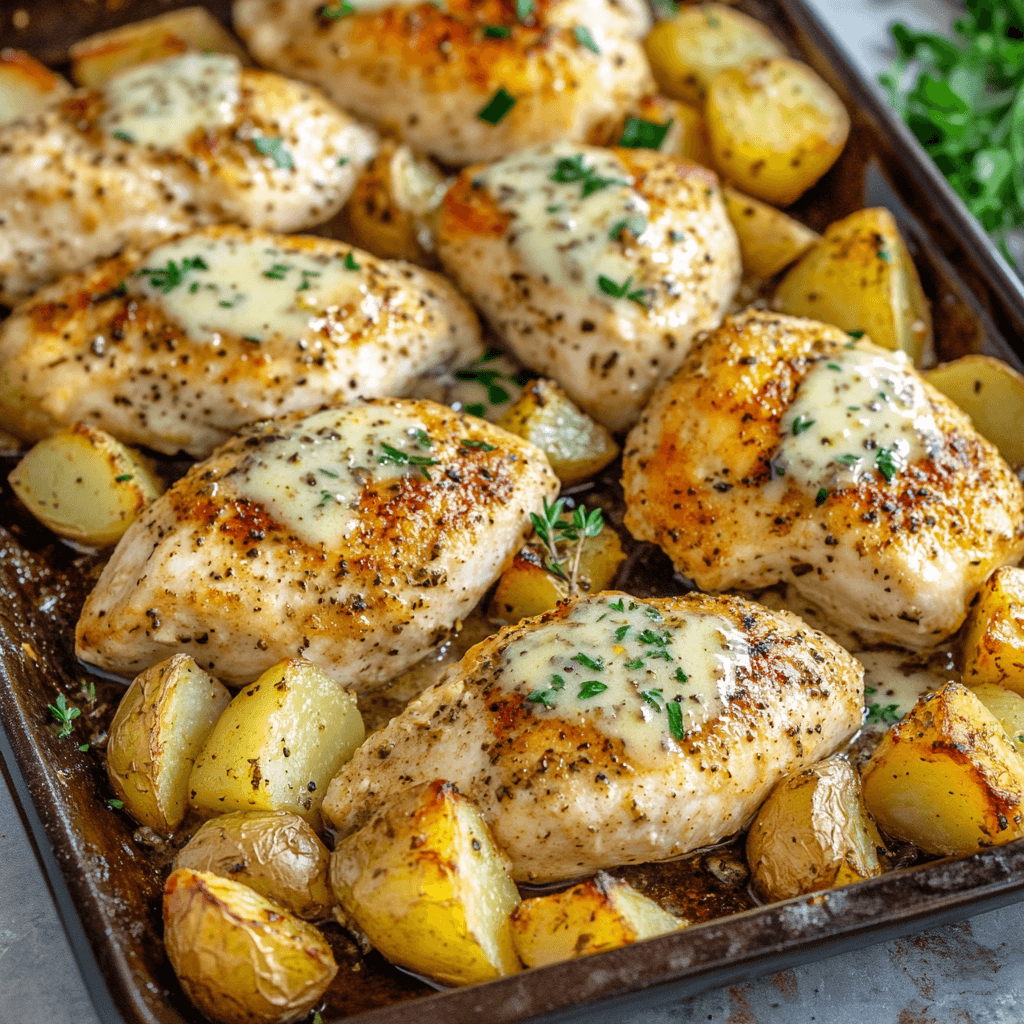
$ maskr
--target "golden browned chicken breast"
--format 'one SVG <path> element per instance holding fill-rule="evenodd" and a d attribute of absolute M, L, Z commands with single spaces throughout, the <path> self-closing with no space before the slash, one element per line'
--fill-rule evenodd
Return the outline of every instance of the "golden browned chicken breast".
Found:
<path fill-rule="evenodd" d="M 696 332 L 718 325 L 738 286 L 741 273 L 738 241 L 720 196 L 716 175 L 701 166 L 645 149 L 606 150 L 560 142 L 520 153 L 493 164 L 465 169 L 444 199 L 438 234 L 438 253 L 445 268 L 480 308 L 498 334 L 527 366 L 558 380 L 577 404 L 611 429 L 625 429 L 635 422 L 658 382 L 681 364 Z"/>
<path fill-rule="evenodd" d="M 312 0 L 236 0 L 233 23 L 257 59 L 266 66 L 316 84 L 341 105 L 418 149 L 455 166 L 493 159 L 529 145 L 563 139 L 584 141 L 596 126 L 616 117 L 655 87 L 640 41 L 650 22 L 643 0 L 448 0 L 444 3 Z"/>
<path fill-rule="evenodd" d="M 376 808 L 418 783 L 444 777 L 480 806 L 500 846 L 511 856 L 516 880 L 536 882 L 570 878 L 608 866 L 665 859 L 717 841 L 740 829 L 783 775 L 834 751 L 861 727 L 863 688 L 861 665 L 834 642 L 787 612 L 773 612 L 742 598 L 698 595 L 645 601 L 606 591 L 509 628 L 471 649 L 462 662 L 365 743 L 331 783 L 321 810 L 343 834 L 360 826 Z"/>
<path fill-rule="evenodd" d="M 113 255 L 128 244 L 143 247 L 203 224 L 230 221 L 278 231 L 291 231 L 321 223 L 335 214 L 348 198 L 360 171 L 376 151 L 376 134 L 336 108 L 319 91 L 268 72 L 242 67 L 236 56 L 190 53 L 169 60 L 131 68 L 113 77 L 98 91 L 82 90 L 39 113 L 0 128 L 0 300 L 9 303 L 68 272 L 80 270 L 92 260 Z"/>
<path fill-rule="evenodd" d="M 121 439 L 170 454 L 181 450 L 202 458 L 252 420 L 351 400 L 400 394 L 428 367 L 469 362 L 481 351 L 479 326 L 471 307 L 445 278 L 410 264 L 385 261 L 335 241 L 223 226 L 185 235 L 141 255 L 123 255 L 66 278 L 34 295 L 0 326 L 0 416 L 11 429 L 33 440 L 78 421 L 88 421 Z"/>
<path fill-rule="evenodd" d="M 380 400 L 258 423 L 197 466 L 144 511 L 122 539 L 86 603 L 77 628 L 77 653 L 84 661 L 128 677 L 179 652 L 188 653 L 219 679 L 234 685 L 246 684 L 283 658 L 306 658 L 345 685 L 363 692 L 401 672 L 471 611 L 531 530 L 530 516 L 558 491 L 558 482 L 542 453 L 527 442 L 485 422 L 425 401 Z"/>
<path fill-rule="evenodd" d="M 729 318 L 695 347 L 684 366 L 656 395 L 626 442 L 624 464 L 628 527 L 635 537 L 656 541 L 671 556 L 678 570 L 707 590 L 754 589 L 785 580 L 801 596 L 864 637 L 921 649 L 938 643 L 958 629 L 979 586 L 997 566 L 1018 561 L 1024 551 L 1024 490 L 995 448 L 975 431 L 966 415 L 921 379 L 902 353 L 886 351 L 818 322 L 749 310 Z"/>

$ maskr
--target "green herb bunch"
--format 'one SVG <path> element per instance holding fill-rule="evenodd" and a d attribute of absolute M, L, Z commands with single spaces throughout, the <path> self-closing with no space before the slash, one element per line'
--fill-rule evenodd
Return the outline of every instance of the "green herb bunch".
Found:
<path fill-rule="evenodd" d="M 545 547 L 542 565 L 556 579 L 565 600 L 571 600 L 576 597 L 580 588 L 579 579 L 580 561 L 584 545 L 589 538 L 597 537 L 604 528 L 602 510 L 597 508 L 589 512 L 583 504 L 574 509 L 570 520 L 561 519 L 566 503 L 565 499 L 558 499 L 552 506 L 544 499 L 542 515 L 531 513 L 531 520 L 536 534 Z"/>
<path fill-rule="evenodd" d="M 966 0 L 966 16 L 954 22 L 955 40 L 927 32 L 916 32 L 898 22 L 891 28 L 899 54 L 891 73 L 880 77 L 895 107 L 965 203 L 1011 261 L 1006 235 L 1024 223 L 1024 0 Z"/>

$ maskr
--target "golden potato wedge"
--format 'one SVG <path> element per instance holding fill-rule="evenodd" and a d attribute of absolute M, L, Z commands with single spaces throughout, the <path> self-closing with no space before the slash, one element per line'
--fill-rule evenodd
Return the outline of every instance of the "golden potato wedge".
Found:
<path fill-rule="evenodd" d="M 416 153 L 407 146 L 387 141 L 358 180 L 346 208 L 351 239 L 357 246 L 381 258 L 406 260 L 428 267 L 436 266 L 434 235 L 437 217 L 449 180 L 432 160 Z"/>
<path fill-rule="evenodd" d="M 1024 767 L 1002 726 L 976 695 L 960 683 L 950 682 L 939 691 L 922 698 L 908 715 L 887 732 L 863 773 L 863 801 L 880 829 L 886 834 L 937 855 L 959 855 L 1024 837 Z"/>
<path fill-rule="evenodd" d="M 163 487 L 138 456 L 107 433 L 97 428 L 79 423 L 36 444 L 7 477 L 16 495 L 36 518 L 55 533 L 79 544 L 100 548 L 115 544 L 134 521 L 141 510 L 162 493 Z"/>
<path fill-rule="evenodd" d="M 266 671 L 255 683 L 236 694 L 203 746 L 189 780 L 191 805 L 204 814 L 217 815 L 231 811 L 288 810 L 308 820 L 315 828 L 319 823 L 319 808 L 329 782 L 364 739 L 365 733 L 355 696 L 308 662 L 286 659 Z"/>
<path fill-rule="evenodd" d="M 532 968 L 591 955 L 677 930 L 689 923 L 674 916 L 624 882 L 600 871 L 594 878 L 563 891 L 524 900 L 511 913 L 511 924 L 516 949 L 525 966 Z"/>
<path fill-rule="evenodd" d="M 188 807 L 189 777 L 199 751 L 232 698 L 226 687 L 203 671 L 191 657 L 180 653 L 140 674 L 125 692 L 110 727 L 107 746 L 107 770 L 112 786 L 129 814 L 140 823 L 166 836 L 180 825 Z"/>
<path fill-rule="evenodd" d="M 1001 360 L 989 356 L 972 354 L 936 367 L 925 375 L 930 384 L 949 398 L 969 415 L 976 429 L 997 447 L 1005 460 L 1015 469 L 1024 466 L 1024 376 Z"/>
<path fill-rule="evenodd" d="M 545 453 L 554 471 L 564 485 L 568 486 L 586 479 L 600 471 L 618 455 L 620 449 L 609 431 L 578 408 L 555 381 L 540 378 L 531 382 L 514 405 L 498 420 L 497 425 L 535 445 Z"/>
<path fill-rule="evenodd" d="M 331 857 L 330 880 L 335 895 L 344 910 L 382 954 L 396 964 L 450 985 L 474 984 L 517 972 L 521 967 L 513 946 L 509 914 L 519 901 L 518 891 L 509 874 L 509 865 L 475 806 L 446 782 L 438 781 L 409 788 L 361 828 L 338 843 Z"/>
<path fill-rule="evenodd" d="M 809 251 L 822 238 L 816 232 L 768 204 L 744 195 L 731 187 L 723 187 L 722 194 L 727 212 L 739 239 L 742 264 L 745 276 L 766 279 L 772 277 Z"/>
<path fill-rule="evenodd" d="M 71 86 L 63 77 L 50 70 L 23 51 L 5 48 L 0 50 L 0 125 L 41 110 L 56 100 L 62 98 L 71 92 Z"/>
<path fill-rule="evenodd" d="M 242 884 L 211 873 L 177 869 L 168 878 L 163 899 L 164 941 L 168 958 L 186 994 L 204 1015 L 223 1024 L 288 1024 L 306 1016 L 328 988 L 338 969 L 328 942 L 315 927 Z"/>
<path fill-rule="evenodd" d="M 920 281 L 892 214 L 884 208 L 866 208 L 828 226 L 822 239 L 784 277 L 774 295 L 773 307 L 784 313 L 812 318 L 858 334 L 866 334 L 880 347 L 904 351 L 918 367 L 932 359 L 932 320 Z"/>
<path fill-rule="evenodd" d="M 972 687 L 985 682 L 996 683 L 1024 696 L 1024 568 L 1002 567 L 994 572 L 984 584 L 961 632 L 960 656 L 963 681 Z"/>
<path fill-rule="evenodd" d="M 785 57 L 785 47 L 764 25 L 752 18 L 721 3 L 708 2 L 684 7 L 672 18 L 658 24 L 643 42 L 656 82 L 664 95 L 695 104 L 700 103 L 709 85 L 719 71 L 757 57 Z"/>
<path fill-rule="evenodd" d="M 1016 749 L 1018 756 L 1024 758 L 1024 696 L 995 683 L 983 683 L 971 687 L 972 691 L 999 722 Z"/>
<path fill-rule="evenodd" d="M 329 853 L 310 826 L 300 817 L 286 811 L 236 812 L 222 815 L 203 824 L 175 858 L 174 867 L 215 874 L 243 884 L 281 905 L 299 917 L 315 920 L 326 917 L 335 903 L 328 884 Z"/>
<path fill-rule="evenodd" d="M 70 47 L 71 72 L 76 84 L 91 88 L 98 88 L 117 72 L 135 65 L 165 59 L 189 51 L 217 52 L 235 55 L 245 63 L 250 63 L 244 48 L 206 9 L 197 6 L 178 10 L 95 34 L 80 40 Z"/>
<path fill-rule="evenodd" d="M 566 585 L 542 567 L 542 554 L 528 548 L 521 552 L 500 578 L 488 611 L 489 617 L 511 623 L 548 611 L 565 599 Z M 613 529 L 606 528 L 601 534 L 586 541 L 580 560 L 579 578 L 584 592 L 595 593 L 609 588 L 625 556 L 619 537 Z"/>
<path fill-rule="evenodd" d="M 844 147 L 851 126 L 847 111 L 834 91 L 807 65 L 787 57 L 756 58 L 720 71 L 709 85 L 704 109 L 715 165 L 723 177 L 751 196 L 781 207 L 793 203 L 831 167 Z"/>
<path fill-rule="evenodd" d="M 745 851 L 755 887 L 768 900 L 779 900 L 840 886 L 882 874 L 879 850 L 885 850 L 880 835 L 868 816 L 861 794 L 860 776 L 847 760 L 840 756 L 813 764 L 780 780 L 762 806 L 749 830 Z"/>

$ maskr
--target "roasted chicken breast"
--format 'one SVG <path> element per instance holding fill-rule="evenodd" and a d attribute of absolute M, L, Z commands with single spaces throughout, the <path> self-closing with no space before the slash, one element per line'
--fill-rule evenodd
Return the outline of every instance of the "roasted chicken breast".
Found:
<path fill-rule="evenodd" d="M 471 611 L 531 530 L 529 515 L 557 492 L 558 482 L 540 450 L 501 429 L 427 401 L 380 400 L 258 423 L 199 464 L 142 513 L 120 542 L 85 605 L 77 629 L 77 653 L 83 660 L 128 677 L 178 652 L 188 653 L 223 682 L 243 686 L 283 658 L 305 658 L 356 691 L 371 689 L 419 659 L 435 641 Z"/>
<path fill-rule="evenodd" d="M 1024 489 L 995 448 L 975 431 L 968 417 L 918 376 L 902 353 L 886 351 L 818 322 L 764 312 L 749 311 L 729 318 L 695 347 L 684 366 L 656 395 L 625 443 L 626 524 L 634 536 L 659 543 L 680 571 L 706 590 L 752 590 L 782 581 L 862 637 L 923 649 L 942 641 L 959 627 L 978 588 L 996 567 L 1018 561 L 1024 552 Z"/>
<path fill-rule="evenodd" d="M 376 151 L 376 134 L 335 107 L 316 89 L 269 72 L 241 67 L 236 56 L 190 53 L 169 60 L 133 67 L 116 75 L 100 90 L 81 90 L 43 111 L 0 128 L 0 300 L 9 303 L 68 272 L 80 270 L 94 259 L 113 255 L 128 245 L 146 248 L 163 239 L 204 224 L 229 221 L 279 231 L 299 230 L 328 220 L 344 205 L 360 172 Z"/>
<path fill-rule="evenodd" d="M 445 278 L 412 265 L 380 260 L 351 246 L 320 238 L 274 235 L 264 231 L 226 226 L 202 229 L 141 254 L 124 254 L 48 287 L 21 305 L 0 327 L 0 412 L 10 429 L 34 440 L 80 420 L 100 427 L 122 440 L 171 454 L 181 450 L 203 458 L 247 422 L 322 405 L 404 393 L 419 373 L 433 366 L 466 363 L 481 353 L 479 325 L 472 309 Z"/>
<path fill-rule="evenodd" d="M 344 835 L 359 827 L 379 807 L 413 785 L 443 777 L 476 802 L 513 863 L 516 880 L 538 882 L 570 878 L 608 866 L 666 859 L 719 840 L 742 828 L 777 781 L 787 773 L 833 752 L 860 728 L 863 686 L 861 666 L 839 646 L 789 613 L 776 613 L 741 598 L 699 595 L 643 601 L 606 591 L 509 628 L 471 649 L 462 661 L 361 747 L 331 783 L 321 810 Z"/>
<path fill-rule="evenodd" d="M 365 0 L 350 3 L 316 0 L 236 0 L 233 25 L 262 65 L 316 84 L 342 106 L 416 148 L 454 166 L 498 158 L 526 146 L 562 139 L 584 141 L 602 124 L 612 120 L 655 88 L 640 40 L 650 23 L 645 4 L 636 0 L 537 0 L 522 17 L 514 0 L 449 0 L 445 3 L 393 3 Z"/>
<path fill-rule="evenodd" d="M 681 364 L 696 332 L 717 326 L 737 289 L 741 274 L 738 240 L 722 201 L 714 173 L 701 166 L 645 149 L 605 150 L 561 142 L 523 152 L 493 164 L 465 169 L 444 199 L 438 234 L 438 253 L 445 268 L 482 311 L 496 331 L 526 365 L 559 381 L 576 404 L 613 430 L 626 429 L 635 422 L 658 382 Z"/>

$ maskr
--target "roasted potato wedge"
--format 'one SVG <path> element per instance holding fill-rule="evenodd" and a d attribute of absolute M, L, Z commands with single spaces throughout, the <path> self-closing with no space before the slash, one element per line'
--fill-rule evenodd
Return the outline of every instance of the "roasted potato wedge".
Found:
<path fill-rule="evenodd" d="M 340 842 L 331 857 L 330 877 L 333 891 L 344 911 L 384 956 L 398 965 L 453 986 L 486 981 L 521 970 L 513 945 L 509 914 L 520 898 L 508 872 L 509 865 L 475 806 L 449 784 L 439 781 L 409 788 L 360 829 Z"/>
<path fill-rule="evenodd" d="M 887 732 L 863 773 L 863 795 L 868 811 L 884 834 L 912 843 L 926 852 L 939 855 L 959 855 L 1024 837 L 1024 767 L 1002 726 L 974 693 L 960 683 L 950 682 L 939 691 L 922 698 L 908 715 Z"/>
<path fill-rule="evenodd" d="M 997 447 L 1005 460 L 1015 469 L 1024 466 L 1024 376 L 1001 360 L 983 355 L 972 354 L 934 368 L 925 375 L 928 382 L 968 413 L 976 429 Z"/>
<path fill-rule="evenodd" d="M 811 765 L 784 778 L 776 785 L 758 813 L 748 833 L 746 852 L 755 887 L 767 900 L 779 900 L 836 887 L 882 874 L 883 868 L 878 852 L 885 849 L 880 836 L 867 814 L 861 794 L 860 776 L 844 757 L 836 757 Z"/>
<path fill-rule="evenodd" d="M 167 955 L 186 994 L 204 1015 L 223 1024 L 287 1024 L 304 1018 L 322 997 L 338 970 L 328 942 L 315 927 L 238 882 L 210 873 L 178 869 L 168 878 L 163 899 L 164 941 Z"/>
<path fill-rule="evenodd" d="M 286 811 L 238 812 L 222 815 L 203 824 L 176 857 L 174 867 L 215 874 L 243 884 L 301 917 L 314 920 L 326 917 L 334 903 L 328 883 L 329 853 L 310 826 L 300 817 Z"/>
<path fill-rule="evenodd" d="M 985 682 L 996 683 L 1024 696 L 1024 568 L 1002 567 L 994 572 L 984 584 L 961 632 L 960 656 L 963 681 L 972 687 Z"/>
<path fill-rule="evenodd" d="M 1024 696 L 995 683 L 983 683 L 976 686 L 971 686 L 971 690 L 1000 723 L 1008 737 L 1014 745 L 1019 756 L 1024 758 Z"/>
<path fill-rule="evenodd" d="M 203 671 L 191 657 L 180 653 L 140 674 L 125 691 L 109 730 L 107 748 L 107 770 L 112 786 L 129 814 L 140 823 L 165 836 L 174 831 L 182 821 L 188 808 L 189 778 L 198 753 L 232 697 L 226 687 Z"/>
<path fill-rule="evenodd" d="M 79 423 L 36 444 L 7 477 L 11 487 L 26 507 L 39 521 L 62 537 L 86 546 L 100 548 L 115 544 L 134 521 L 141 510 L 162 493 L 163 487 L 138 456 L 103 430 Z"/>
<path fill-rule="evenodd" d="M 364 739 L 365 731 L 355 696 L 308 662 L 288 659 L 267 670 L 256 682 L 240 691 L 227 707 L 199 754 L 189 780 L 191 804 L 202 813 L 216 815 L 231 811 L 288 810 L 318 826 L 319 808 L 329 782 Z"/>
<path fill-rule="evenodd" d="M 704 110 L 715 165 L 724 178 L 755 198 L 784 207 L 794 202 L 828 170 L 842 152 L 851 126 L 845 107 L 830 87 L 805 64 L 787 57 L 755 58 L 720 71 L 709 85 Z"/>
<path fill-rule="evenodd" d="M 781 312 L 815 319 L 851 332 L 867 334 L 873 342 L 887 349 L 904 351 L 918 367 L 931 360 L 933 347 L 931 318 L 920 281 L 892 214 L 884 208 L 867 208 L 828 226 L 822 239 L 786 274 L 776 291 L 772 305 Z"/>
<path fill-rule="evenodd" d="M 785 47 L 762 23 L 721 3 L 708 2 L 684 7 L 671 19 L 660 22 L 643 41 L 656 82 L 664 95 L 695 104 L 700 104 L 708 87 L 719 71 L 757 57 L 785 57 Z"/>
<path fill-rule="evenodd" d="M 356 245 L 381 258 L 406 260 L 428 267 L 436 266 L 434 235 L 437 215 L 449 181 L 436 164 L 428 158 L 417 154 L 407 146 L 388 141 L 358 180 L 346 208 L 351 239 Z"/>
<path fill-rule="evenodd" d="M 543 556 L 529 548 L 516 557 L 511 567 L 504 572 L 500 578 L 488 611 L 489 617 L 511 623 L 548 611 L 565 599 L 565 586 L 542 566 Z M 586 541 L 580 560 L 580 580 L 587 592 L 594 593 L 609 588 L 625 556 L 619 537 L 613 530 L 606 528 L 601 534 Z"/>
<path fill-rule="evenodd" d="M 677 930 L 689 923 L 674 916 L 624 882 L 600 871 L 594 878 L 564 891 L 525 900 L 511 912 L 511 921 L 516 950 L 525 965 L 531 968 L 591 955 Z"/>
<path fill-rule="evenodd" d="M 747 277 L 765 279 L 772 277 L 809 251 L 822 238 L 817 233 L 770 205 L 747 196 L 728 186 L 721 190 L 726 209 L 739 239 L 743 270 Z"/>
<path fill-rule="evenodd" d="M 618 454 L 619 448 L 610 432 L 578 408 L 555 381 L 541 378 L 531 382 L 515 404 L 502 416 L 497 425 L 530 442 L 543 451 L 563 485 L 568 486 L 591 477 L 611 462 Z"/>
<path fill-rule="evenodd" d="M 199 6 L 181 9 L 89 36 L 73 44 L 70 48 L 72 77 L 78 85 L 93 88 L 101 87 L 113 74 L 131 66 L 164 59 L 189 51 L 217 52 L 236 55 L 244 63 L 249 63 L 244 47 L 205 9 Z"/>
<path fill-rule="evenodd" d="M 71 92 L 70 84 L 61 76 L 50 70 L 23 51 L 11 49 L 0 49 L 0 125 L 36 112 Z"/>

